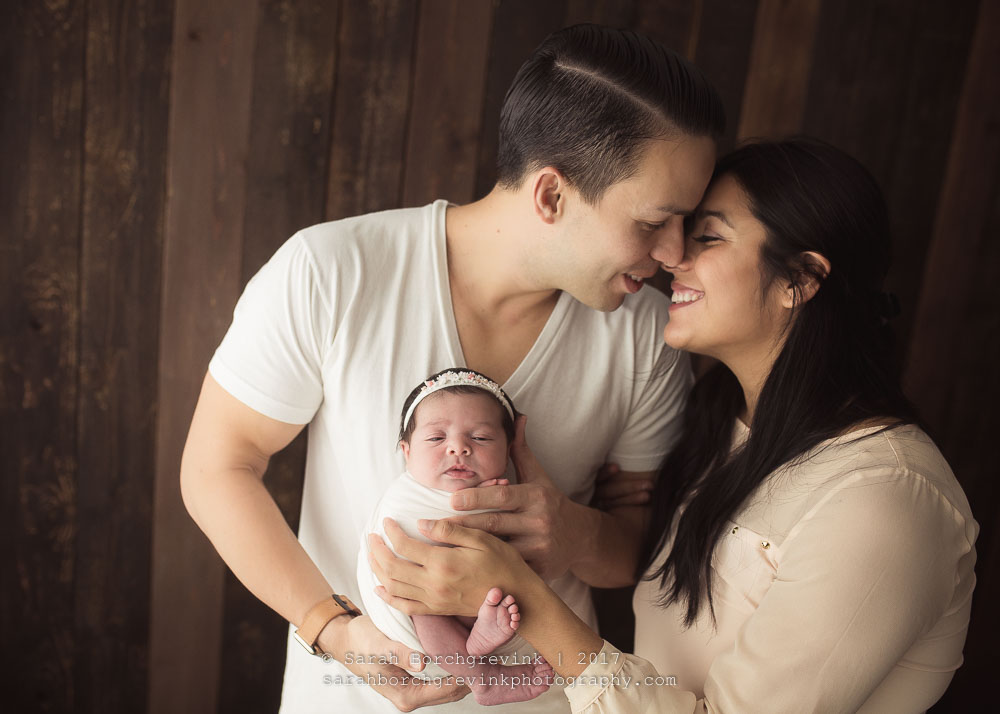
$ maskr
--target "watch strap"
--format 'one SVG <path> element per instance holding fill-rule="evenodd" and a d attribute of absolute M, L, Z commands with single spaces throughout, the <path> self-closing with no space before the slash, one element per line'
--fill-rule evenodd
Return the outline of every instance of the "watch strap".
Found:
<path fill-rule="evenodd" d="M 337 617 L 344 615 L 357 616 L 361 615 L 360 611 L 345 595 L 332 594 L 330 598 L 324 599 L 311 608 L 306 615 L 301 626 L 293 634 L 294 638 L 311 654 L 318 655 L 324 654 L 316 646 L 316 641 L 320 633 L 330 621 Z"/>

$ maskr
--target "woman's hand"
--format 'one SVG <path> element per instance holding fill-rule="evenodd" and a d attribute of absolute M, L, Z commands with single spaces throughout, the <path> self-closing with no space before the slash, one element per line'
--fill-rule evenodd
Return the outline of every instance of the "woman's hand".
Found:
<path fill-rule="evenodd" d="M 384 523 L 386 533 L 399 556 L 395 555 L 377 535 L 370 535 L 370 565 L 383 587 L 376 588 L 376 593 L 391 606 L 408 615 L 427 614 L 476 616 L 488 590 L 495 586 L 516 597 L 527 586 L 540 581 L 513 547 L 488 533 L 443 520 L 417 522 L 423 533 L 433 540 L 456 546 L 452 548 L 430 545 L 408 537 L 394 521 L 386 519 Z"/>

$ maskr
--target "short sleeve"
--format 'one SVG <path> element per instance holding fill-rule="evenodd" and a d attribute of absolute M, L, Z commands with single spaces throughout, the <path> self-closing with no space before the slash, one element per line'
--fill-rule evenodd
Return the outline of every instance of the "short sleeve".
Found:
<path fill-rule="evenodd" d="M 616 463 L 625 471 L 650 471 L 658 468 L 679 438 L 682 430 L 684 410 L 693 379 L 688 354 L 674 350 L 659 340 L 654 349 L 655 360 L 638 374 L 637 387 L 624 430 L 608 455 L 608 461 Z"/>
<path fill-rule="evenodd" d="M 334 328 L 327 293 L 319 281 L 314 259 L 301 235 L 297 234 L 287 241 L 248 283 L 235 309 L 232 323 L 209 365 L 209 373 L 228 392 L 255 411 L 282 422 L 304 424 L 310 422 L 323 400 L 322 370 L 324 345 L 328 344 Z"/>

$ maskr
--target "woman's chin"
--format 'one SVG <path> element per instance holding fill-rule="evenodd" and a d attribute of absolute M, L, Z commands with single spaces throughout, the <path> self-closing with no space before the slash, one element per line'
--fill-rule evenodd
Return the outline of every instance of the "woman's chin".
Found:
<path fill-rule="evenodd" d="M 665 327 L 663 333 L 663 339 L 666 344 L 672 348 L 680 350 L 687 350 L 690 336 L 685 334 L 678 326 L 668 323 Z"/>
<path fill-rule="evenodd" d="M 664 342 L 670 347 L 676 350 L 682 350 L 689 353 L 711 357 L 718 359 L 717 350 L 713 349 L 710 345 L 700 344 L 695 335 L 677 325 L 672 329 L 669 323 L 664 329 L 663 336 Z"/>

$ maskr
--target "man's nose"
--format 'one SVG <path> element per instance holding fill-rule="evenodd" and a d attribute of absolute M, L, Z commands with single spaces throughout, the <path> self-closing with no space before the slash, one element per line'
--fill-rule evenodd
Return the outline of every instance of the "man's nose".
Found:
<path fill-rule="evenodd" d="M 684 258 L 684 222 L 682 216 L 672 216 L 658 233 L 656 242 L 649 254 L 662 265 L 669 268 L 678 265 Z"/>

